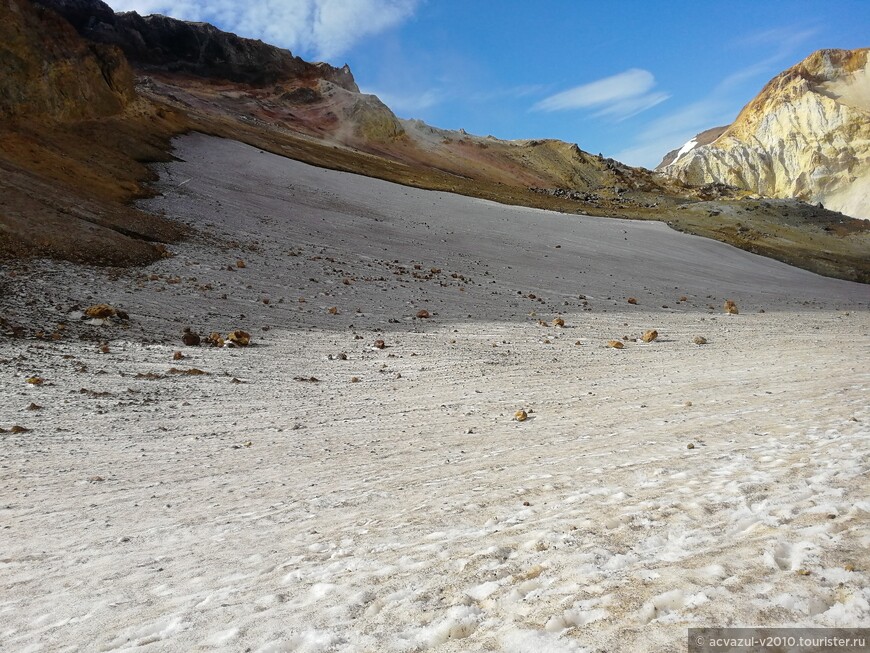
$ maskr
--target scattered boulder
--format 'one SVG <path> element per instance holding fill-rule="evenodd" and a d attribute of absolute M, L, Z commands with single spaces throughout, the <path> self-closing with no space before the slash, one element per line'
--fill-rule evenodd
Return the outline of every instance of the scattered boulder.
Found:
<path fill-rule="evenodd" d="M 19 425 L 13 425 L 10 430 L 10 432 L 14 434 L 18 434 L 30 432 L 30 429 L 27 428 Z"/>
<path fill-rule="evenodd" d="M 696 446 L 692 443 L 690 443 L 687 445 L 687 449 L 694 449 L 695 447 Z"/>
<path fill-rule="evenodd" d="M 623 349 L 624 345 L 622 341 L 616 340 L 610 340 L 607 344 L 608 347 L 616 349 Z"/>
<path fill-rule="evenodd" d="M 226 341 L 236 346 L 248 346 L 250 343 L 250 334 L 242 330 L 235 330 L 228 334 Z"/>
<path fill-rule="evenodd" d="M 732 300 L 728 299 L 725 302 L 723 307 L 726 313 L 735 315 L 739 313 L 737 305 Z"/>
<path fill-rule="evenodd" d="M 206 341 L 210 345 L 216 347 L 223 347 L 225 343 L 225 340 L 219 332 L 212 332 L 208 337 Z"/>
<path fill-rule="evenodd" d="M 702 336 L 696 336 L 693 340 L 694 344 L 699 345 L 706 345 L 708 342 L 706 338 Z"/>
<path fill-rule="evenodd" d="M 181 369 L 173 367 L 169 369 L 168 373 L 173 374 L 178 374 L 182 375 L 195 376 L 208 375 L 209 373 L 205 371 L 198 368 Z"/>
<path fill-rule="evenodd" d="M 422 309 L 417 312 L 416 317 L 420 319 L 427 319 L 431 317 L 430 313 L 426 309 Z"/>
<path fill-rule="evenodd" d="M 100 319 L 105 319 L 110 318 L 116 315 L 116 310 L 108 304 L 96 304 L 98 305 L 93 305 L 84 310 L 85 317 Z"/>
<path fill-rule="evenodd" d="M 648 330 L 643 333 L 641 340 L 646 343 L 649 343 L 655 340 L 658 336 L 658 332 L 655 330 Z"/>
<path fill-rule="evenodd" d="M 522 422 L 528 420 L 528 414 L 525 410 L 521 409 L 515 412 L 514 417 L 515 421 Z"/>
<path fill-rule="evenodd" d="M 32 411 L 41 410 L 42 406 L 35 404 L 37 403 L 31 402 L 29 406 L 27 408 L 28 411 Z"/>
<path fill-rule="evenodd" d="M 327 312 L 331 315 L 338 315 L 339 313 L 339 309 L 335 306 L 333 306 L 329 308 L 328 307 Z"/>
<path fill-rule="evenodd" d="M 191 330 L 190 327 L 186 327 L 183 332 L 182 339 L 183 343 L 187 346 L 197 346 L 201 343 L 201 339 L 199 335 Z"/>
<path fill-rule="evenodd" d="M 176 360 L 181 360 L 185 357 L 184 356 L 181 351 L 175 351 L 173 354 L 173 360 L 178 361 Z"/>
<path fill-rule="evenodd" d="M 634 305 L 636 305 L 638 302 L 636 298 L 632 297 L 628 297 L 627 299 L 627 303 Z"/>
<path fill-rule="evenodd" d="M 125 311 L 107 304 L 96 304 L 85 309 L 83 313 L 82 319 L 105 320 L 113 319 L 121 321 L 129 320 L 129 314 Z"/>
<path fill-rule="evenodd" d="M 236 262 L 236 268 L 242 269 L 246 268 L 246 264 L 244 260 L 240 259 L 239 258 Z"/>
<path fill-rule="evenodd" d="M 558 317 L 553 320 L 552 325 L 559 328 L 564 328 L 565 324 L 565 320 L 560 317 Z"/>
<path fill-rule="evenodd" d="M 376 339 L 374 343 L 374 347 L 377 349 L 383 349 L 386 347 L 385 343 L 383 339 Z"/>

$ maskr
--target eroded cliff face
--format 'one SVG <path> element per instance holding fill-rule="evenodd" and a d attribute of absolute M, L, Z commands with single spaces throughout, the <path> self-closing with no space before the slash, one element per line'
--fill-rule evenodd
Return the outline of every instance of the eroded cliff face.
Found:
<path fill-rule="evenodd" d="M 6 0 L 0 3 L 0 119 L 79 120 L 118 114 L 134 96 L 132 71 L 122 53 L 112 46 L 85 42 L 68 23 L 54 13 L 35 6 L 28 0 Z"/>
<path fill-rule="evenodd" d="M 92 41 L 115 45 L 121 48 L 131 63 L 142 71 L 149 69 L 231 81 L 256 86 L 270 85 L 294 79 L 309 80 L 325 79 L 350 91 L 359 91 L 348 66 L 337 68 L 325 63 L 309 63 L 294 55 L 288 50 L 226 32 L 206 23 L 192 23 L 160 15 L 141 16 L 135 12 L 114 13 L 111 8 L 100 0 L 39 0 L 39 4 L 51 9 L 66 18 L 83 36 Z"/>
<path fill-rule="evenodd" d="M 821 50 L 771 80 L 757 97 L 744 108 L 730 127 L 712 143 L 690 149 L 664 168 L 665 173 L 685 183 L 699 185 L 715 182 L 724 183 L 772 197 L 801 199 L 813 203 L 821 202 L 828 208 L 856 217 L 870 219 L 870 62 L 867 48 L 856 50 Z"/>

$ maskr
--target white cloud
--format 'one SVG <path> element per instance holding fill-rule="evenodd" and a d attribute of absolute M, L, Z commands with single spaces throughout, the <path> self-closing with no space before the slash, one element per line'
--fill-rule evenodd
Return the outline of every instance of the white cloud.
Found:
<path fill-rule="evenodd" d="M 334 59 L 365 38 L 384 31 L 408 19 L 414 12 L 420 0 L 250 0 L 243 2 L 236 0 L 115 0 L 109 4 L 117 11 L 136 11 L 143 15 L 158 13 L 172 16 L 183 20 L 212 22 L 224 29 L 249 38 L 259 38 L 269 43 L 288 48 L 295 53 L 322 60 Z"/>
<path fill-rule="evenodd" d="M 655 78 L 649 71 L 638 69 L 630 69 L 621 73 L 570 89 L 545 98 L 534 105 L 532 110 L 555 111 L 577 109 L 597 109 L 595 116 L 604 117 L 611 117 L 617 120 L 622 120 L 648 109 L 664 101 L 670 97 L 666 92 L 650 92 L 655 85 Z"/>

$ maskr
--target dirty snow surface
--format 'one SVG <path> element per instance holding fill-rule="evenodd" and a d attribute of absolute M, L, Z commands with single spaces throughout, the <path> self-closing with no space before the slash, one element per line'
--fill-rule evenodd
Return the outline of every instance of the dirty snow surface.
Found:
<path fill-rule="evenodd" d="M 157 167 L 159 195 L 145 205 L 194 226 L 197 232 L 160 263 L 138 270 L 103 270 L 42 261 L 6 265 L 1 276 L 3 318 L 26 329 L 27 337 L 2 336 L 0 427 L 0 647 L 5 651 L 155 651 L 348 652 L 472 651 L 547 652 L 683 650 L 687 627 L 705 625 L 867 625 L 870 621 L 870 520 L 867 287 L 821 277 L 653 223 L 563 215 L 418 190 L 304 165 L 233 142 L 193 134 L 176 142 L 179 161 Z M 250 347 L 185 347 L 180 340 L 185 326 L 203 335 L 243 328 L 252 336 Z M 129 313 L 129 320 L 82 321 L 82 309 L 102 301 Z M 725 314 L 724 300 L 736 301 L 740 314 Z M 653 328 L 659 337 L 648 344 L 638 338 Z"/>

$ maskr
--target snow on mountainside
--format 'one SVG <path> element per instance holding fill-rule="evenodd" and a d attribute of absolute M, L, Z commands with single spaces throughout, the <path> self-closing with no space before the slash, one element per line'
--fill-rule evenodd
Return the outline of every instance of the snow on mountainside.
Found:
<path fill-rule="evenodd" d="M 773 197 L 792 197 L 816 203 L 821 201 L 826 207 L 857 217 L 870 219 L 870 77 L 868 73 L 868 48 L 853 50 L 821 50 L 771 80 L 757 97 L 744 108 L 734 123 L 709 145 L 695 147 L 662 162 L 659 169 L 682 182 L 697 185 L 720 182 Z"/>

